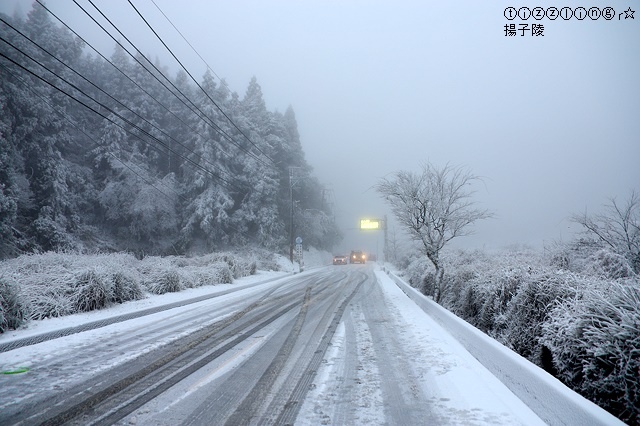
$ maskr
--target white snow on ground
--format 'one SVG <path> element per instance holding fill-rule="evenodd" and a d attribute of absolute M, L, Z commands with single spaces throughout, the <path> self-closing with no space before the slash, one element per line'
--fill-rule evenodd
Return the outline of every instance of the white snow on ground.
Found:
<path fill-rule="evenodd" d="M 544 423 L 502 383 L 475 359 L 462 345 L 403 293 L 389 277 L 380 271 L 375 271 L 387 304 L 393 314 L 395 326 L 403 327 L 400 340 L 406 351 L 405 361 L 410 364 L 423 384 L 423 391 L 433 401 L 432 408 L 440 419 L 446 419 L 445 424 L 518 424 L 535 425 Z M 181 292 L 149 297 L 145 299 L 114 306 L 108 309 L 29 323 L 27 328 L 0 334 L 0 343 L 162 305 L 234 288 L 255 286 L 265 281 L 289 276 L 291 272 L 269 272 L 259 271 L 256 275 L 236 280 L 234 284 L 222 284 L 186 290 Z M 358 375 L 363 382 L 354 398 L 357 403 L 355 418 L 361 424 L 384 424 L 384 413 L 379 383 L 380 372 L 371 355 L 371 336 L 366 327 L 366 322 L 360 318 L 353 318 L 358 349 L 358 360 L 363 366 Z M 343 322 L 337 330 L 320 369 L 300 413 L 299 419 L 316 419 L 315 424 L 331 424 L 330 417 L 318 415 L 331 412 L 331 395 L 341 377 L 342 361 L 345 357 L 344 351 L 345 327 Z M 36 347 L 26 347 L 0 355 L 0 369 L 30 366 L 17 364 L 34 356 L 50 356 L 58 350 L 57 345 L 81 345 L 91 340 L 92 333 L 101 333 L 99 329 L 45 342 Z M 330 263 L 327 253 L 311 253 L 306 259 L 306 269 Z M 126 326 L 112 323 L 109 328 Z"/>
<path fill-rule="evenodd" d="M 403 293 L 392 280 L 378 271 L 376 275 L 385 295 L 387 303 L 404 321 L 412 333 L 404 336 L 405 343 L 413 346 L 415 356 L 407 359 L 414 361 L 416 370 L 425 372 L 426 392 L 431 395 L 432 400 L 440 400 L 435 409 L 451 420 L 451 424 L 515 424 L 538 425 L 545 423 L 481 364 L 456 340 Z M 474 412 L 486 417 L 477 418 Z"/>
<path fill-rule="evenodd" d="M 424 312 L 399 289 L 396 284 L 385 275 L 378 272 L 377 277 L 394 321 L 386 326 L 396 328 L 405 355 L 402 362 L 413 370 L 424 394 L 428 396 L 433 418 L 438 424 L 469 425 L 498 424 L 503 425 L 541 425 L 546 424 L 503 384 L 485 368 L 447 332 Z M 344 340 L 345 326 L 344 318 L 334 336 L 324 362 L 317 373 L 313 388 L 308 394 L 299 414 L 297 424 L 340 424 L 332 415 L 336 404 L 345 403 L 336 399 L 340 388 L 344 387 L 342 370 L 345 358 Z M 371 355 L 370 335 L 365 320 L 356 313 L 354 320 L 356 339 L 358 343 L 358 384 L 349 395 L 354 407 L 353 418 L 360 424 L 380 425 L 389 423 L 384 414 L 382 396 L 378 385 L 379 369 L 385 367 L 376 365 L 376 357 Z"/>
<path fill-rule="evenodd" d="M 254 275 L 237 279 L 231 284 L 217 284 L 188 289 L 179 292 L 156 295 L 149 294 L 145 299 L 113 305 L 105 309 L 36 321 L 30 321 L 18 330 L 10 330 L 0 335 L 0 343 L 5 343 L 42 334 L 79 326 L 85 324 L 187 300 L 205 295 L 209 295 L 256 286 L 260 286 L 262 282 L 271 282 L 298 272 L 297 265 L 292 265 L 288 258 L 277 255 L 277 261 L 282 271 L 259 271 Z M 27 346 L 4 353 L 0 353 L 0 371 L 9 371 L 24 367 L 31 368 L 40 362 L 53 356 L 61 350 L 71 346 L 79 348 L 90 343 L 95 337 L 107 332 L 117 332 L 131 326 L 131 321 L 126 321 L 56 339 L 46 341 L 34 346 Z M 309 255 L 305 250 L 306 271 L 329 264 L 331 254 L 313 249 Z M 192 309 L 193 306 L 186 306 L 135 319 L 136 326 L 143 326 L 166 316 L 170 316 L 183 309 Z M 114 357 L 111 366 L 124 362 L 129 358 L 135 358 L 139 354 L 127 354 L 126 357 Z M 147 347 L 148 351 L 167 343 L 167 341 L 159 339 L 153 347 Z M 235 297 L 232 294 L 220 297 Z M 102 365 L 104 370 L 111 365 Z M 174 335 L 172 341 L 180 336 Z"/>
<path fill-rule="evenodd" d="M 308 251 L 303 251 L 303 265 L 305 270 L 308 269 L 331 264 L 332 260 L 332 255 L 325 251 L 318 250 L 312 247 L 310 247 Z"/>
<path fill-rule="evenodd" d="M 32 322 L 29 327 L 0 335 L 0 343 L 6 343 L 15 340 L 92 322 L 150 308 L 158 307 L 204 295 L 220 293 L 230 289 L 236 289 L 240 291 L 219 296 L 216 300 L 218 304 L 239 297 L 249 297 L 253 293 L 264 291 L 264 286 L 276 285 L 280 278 L 289 277 L 290 273 L 276 272 L 261 272 L 256 275 L 239 279 L 233 284 L 221 284 L 190 289 L 181 292 L 152 296 L 147 299 L 125 303 L 109 309 Z M 49 340 L 33 346 L 25 346 L 0 354 L 0 371 L 9 371 L 20 368 L 33 368 L 72 348 L 79 351 L 107 335 L 122 335 L 132 328 L 150 327 L 162 319 L 176 316 L 210 302 L 203 301 L 197 303 L 171 309 L 140 317 L 133 320 L 120 322 L 80 333 L 72 334 L 62 338 Z M 129 360 L 182 337 L 181 333 L 175 333 L 157 339 L 139 353 L 127 352 L 113 355 L 109 362 L 101 365 L 92 372 L 96 373 L 123 364 Z M 193 331 L 189 329 L 185 333 Z"/>

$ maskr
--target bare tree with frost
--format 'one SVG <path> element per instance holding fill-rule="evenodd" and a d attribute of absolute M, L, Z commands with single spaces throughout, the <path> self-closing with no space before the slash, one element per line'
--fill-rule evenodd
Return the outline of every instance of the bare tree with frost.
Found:
<path fill-rule="evenodd" d="M 442 248 L 454 238 L 471 234 L 470 226 L 479 219 L 485 219 L 493 216 L 489 211 L 475 208 L 471 198 L 474 192 L 470 185 L 479 178 L 466 169 L 449 165 L 439 168 L 429 163 L 424 163 L 420 173 L 405 171 L 396 172 L 393 177 L 382 179 L 375 188 L 389 204 L 398 221 L 409 233 L 413 238 L 421 243 L 426 256 L 435 268 L 435 274 L 432 295 L 437 302 L 441 298 L 444 269 L 440 256 Z"/>
<path fill-rule="evenodd" d="M 572 215 L 572 220 L 584 227 L 588 234 L 592 235 L 615 252 L 625 257 L 635 273 L 640 273 L 640 195 L 633 189 L 629 198 L 622 204 L 618 203 L 615 198 L 610 198 L 610 204 L 605 205 L 605 213 L 589 215 L 586 213 Z"/>

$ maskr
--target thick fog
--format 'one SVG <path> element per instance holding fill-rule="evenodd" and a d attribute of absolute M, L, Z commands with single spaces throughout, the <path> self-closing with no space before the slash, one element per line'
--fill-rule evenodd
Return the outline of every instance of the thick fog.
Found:
<path fill-rule="evenodd" d="M 449 163 L 465 167 L 483 179 L 475 195 L 479 207 L 493 210 L 495 218 L 475 224 L 476 235 L 458 240 L 458 245 L 470 247 L 498 247 L 516 243 L 537 246 L 571 236 L 579 229 L 567 219 L 573 213 L 597 211 L 611 196 L 623 201 L 634 188 L 640 191 L 640 11 L 623 13 L 631 6 L 640 9 L 638 2 L 608 2 L 620 15 L 611 20 L 506 20 L 503 9 L 524 5 L 506 2 L 344 1 L 212 1 L 132 0 L 176 54 L 198 79 L 207 68 L 159 11 L 156 4 L 230 88 L 242 96 L 252 76 L 257 77 L 269 109 L 284 112 L 290 104 L 295 111 L 304 152 L 335 205 L 335 215 L 346 236 L 340 250 L 382 250 L 381 234 L 361 235 L 356 229 L 359 218 L 390 216 L 389 210 L 373 187 L 379 179 L 399 170 L 417 170 L 424 160 L 440 166 Z M 95 1 L 153 56 L 175 73 L 178 67 L 125 0 Z M 46 1 L 47 6 L 62 18 L 77 23 L 82 34 L 110 57 L 114 44 L 91 23 L 71 0 Z M 543 36 L 531 35 L 532 24 L 544 24 Z M 2 12 L 15 13 L 11 0 L 2 0 Z M 516 24 L 516 36 L 504 36 L 507 24 Z M 29 11 L 31 0 L 20 1 L 22 13 Z M 566 7 L 593 6 L 569 0 Z M 551 1 L 527 5 L 553 7 Z M 519 24 L 529 24 L 524 36 Z"/>

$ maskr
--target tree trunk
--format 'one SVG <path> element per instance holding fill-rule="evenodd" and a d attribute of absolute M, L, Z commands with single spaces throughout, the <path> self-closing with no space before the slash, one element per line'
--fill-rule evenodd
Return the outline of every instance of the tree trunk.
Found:
<path fill-rule="evenodd" d="M 436 265 L 435 277 L 434 292 L 434 298 L 435 302 L 439 304 L 441 299 L 442 289 L 443 278 L 444 272 L 444 268 L 438 264 L 439 265 Z"/>

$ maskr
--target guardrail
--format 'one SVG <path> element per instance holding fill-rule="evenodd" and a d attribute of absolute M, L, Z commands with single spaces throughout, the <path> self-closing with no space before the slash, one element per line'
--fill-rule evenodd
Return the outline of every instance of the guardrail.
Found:
<path fill-rule="evenodd" d="M 454 337 L 482 364 L 535 412 L 542 420 L 551 425 L 569 425 L 573 426 L 596 425 L 625 425 L 620 420 L 600 407 L 569 388 L 545 371 L 463 320 L 425 296 L 386 268 L 382 268 L 404 293 Z"/>

